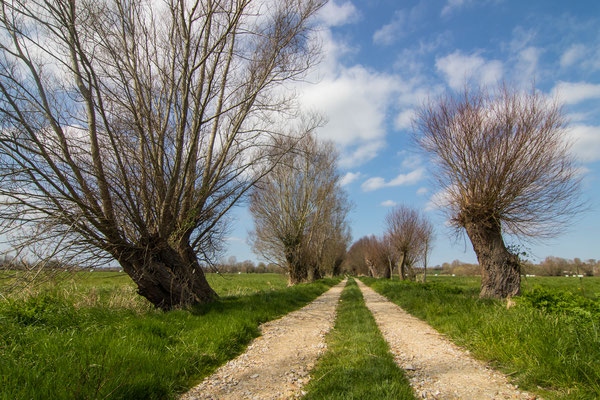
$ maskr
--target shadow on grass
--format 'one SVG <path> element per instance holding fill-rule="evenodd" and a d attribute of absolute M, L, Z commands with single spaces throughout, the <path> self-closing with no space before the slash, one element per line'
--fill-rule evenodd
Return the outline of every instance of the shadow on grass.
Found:
<path fill-rule="evenodd" d="M 227 297 L 210 304 L 197 306 L 189 310 L 179 310 L 168 312 L 132 310 L 97 306 L 77 308 L 56 293 L 50 292 L 28 300 L 0 303 L 0 399 L 30 398 L 35 399 L 162 399 L 175 398 L 225 362 L 241 353 L 250 341 L 259 334 L 258 326 L 265 321 L 277 318 L 308 303 L 339 281 L 331 279 L 284 289 L 237 297 Z"/>

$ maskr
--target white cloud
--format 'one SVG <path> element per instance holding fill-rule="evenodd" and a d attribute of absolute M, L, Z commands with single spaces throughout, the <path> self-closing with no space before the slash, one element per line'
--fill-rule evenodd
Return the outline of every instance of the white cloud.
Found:
<path fill-rule="evenodd" d="M 442 9 L 440 14 L 444 17 L 450 14 L 463 7 L 472 5 L 476 5 L 492 3 L 498 3 L 503 0 L 447 0 L 446 5 Z"/>
<path fill-rule="evenodd" d="M 600 160 L 600 126 L 576 125 L 569 128 L 568 134 L 573 143 L 572 151 L 578 158 L 581 162 L 594 162 Z"/>
<path fill-rule="evenodd" d="M 421 2 L 409 9 L 401 9 L 396 11 L 390 22 L 384 25 L 373 34 L 373 43 L 380 45 L 389 45 L 401 38 L 414 29 L 423 16 L 425 8 L 425 2 Z"/>
<path fill-rule="evenodd" d="M 586 50 L 586 46 L 581 44 L 574 44 L 568 48 L 562 55 L 560 61 L 560 66 L 564 68 L 568 67 L 574 64 L 585 56 L 587 52 Z"/>
<path fill-rule="evenodd" d="M 400 112 L 394 121 L 396 129 L 400 130 L 409 129 L 412 127 L 412 120 L 415 114 L 415 110 L 413 109 L 407 109 Z"/>
<path fill-rule="evenodd" d="M 352 172 L 348 172 L 341 178 L 340 182 L 340 186 L 344 186 L 349 184 L 353 182 L 357 179 L 361 177 L 363 175 L 359 172 L 353 173 Z"/>
<path fill-rule="evenodd" d="M 425 187 L 421 187 L 416 191 L 417 195 L 422 196 L 428 193 L 429 191 L 429 189 Z"/>
<path fill-rule="evenodd" d="M 445 208 L 449 206 L 451 197 L 450 188 L 444 188 L 433 194 L 428 202 L 425 207 L 425 210 L 428 211 L 436 210 Z"/>
<path fill-rule="evenodd" d="M 399 204 L 392 200 L 387 200 L 380 203 L 381 206 L 388 207 L 393 207 Z"/>
<path fill-rule="evenodd" d="M 465 84 L 470 83 L 472 79 L 477 83 L 484 85 L 491 85 L 496 83 L 502 78 L 503 72 L 503 64 L 498 60 L 486 60 L 482 57 L 476 54 L 470 55 L 463 54 L 459 49 L 454 52 L 442 58 L 437 58 L 435 64 L 438 71 L 442 72 L 446 79 L 449 86 L 453 89 L 458 90 L 462 89 Z"/>
<path fill-rule="evenodd" d="M 384 178 L 380 177 L 376 177 L 370 178 L 364 182 L 361 186 L 363 191 L 372 191 L 386 187 L 390 187 L 408 185 L 414 184 L 418 182 L 424 178 L 425 172 L 424 168 L 419 168 L 406 174 L 400 174 L 388 182 L 386 182 Z"/>
<path fill-rule="evenodd" d="M 359 165 L 375 157 L 380 149 L 385 146 L 386 127 L 385 126 L 386 112 L 392 101 L 392 95 L 398 86 L 396 77 L 371 71 L 361 66 L 354 66 L 350 68 L 343 68 L 336 74 L 331 74 L 315 85 L 308 86 L 301 96 L 301 101 L 306 108 L 317 111 L 325 116 L 328 121 L 327 125 L 318 131 L 319 136 L 328 140 L 332 140 L 342 148 L 341 167 L 350 167 Z"/>
<path fill-rule="evenodd" d="M 384 187 L 387 185 L 384 179 L 380 177 L 372 177 L 374 178 L 370 178 L 364 182 L 361 186 L 362 190 L 365 191 L 371 191 L 379 189 Z"/>
<path fill-rule="evenodd" d="M 557 85 L 552 90 L 552 95 L 557 96 L 566 104 L 576 104 L 589 99 L 600 99 L 600 84 L 595 84 L 584 82 L 567 82 L 559 81 Z"/>
<path fill-rule="evenodd" d="M 538 66 L 538 63 L 540 55 L 540 50 L 534 46 L 530 46 L 523 49 L 519 52 L 517 64 L 514 72 L 516 75 L 515 77 L 517 81 L 520 81 L 522 85 L 530 85 L 533 79 L 535 78 Z"/>
<path fill-rule="evenodd" d="M 330 27 L 335 26 L 340 26 L 349 23 L 354 22 L 359 19 L 359 13 L 355 6 L 349 1 L 344 2 L 339 5 L 337 1 L 329 0 L 322 8 L 319 13 L 318 19 L 326 26 Z"/>
<path fill-rule="evenodd" d="M 455 10 L 470 2 L 470 0 L 448 0 L 446 4 L 442 9 L 441 14 L 443 16 L 449 15 L 451 13 Z"/>
<path fill-rule="evenodd" d="M 402 167 L 409 169 L 415 169 L 419 167 L 422 163 L 422 159 L 420 155 L 416 154 L 411 154 L 407 152 L 408 154 L 402 161 Z"/>

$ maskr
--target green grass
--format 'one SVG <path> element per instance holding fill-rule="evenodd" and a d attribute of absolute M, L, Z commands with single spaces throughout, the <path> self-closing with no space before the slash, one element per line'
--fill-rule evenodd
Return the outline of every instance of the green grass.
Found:
<path fill-rule="evenodd" d="M 41 278 L 39 283 L 16 293 L 5 294 L 9 297 L 26 297 L 50 290 L 61 292 L 63 297 L 68 297 L 74 304 L 83 303 L 90 305 L 94 302 L 99 305 L 110 306 L 114 303 L 118 305 L 124 305 L 124 298 L 119 302 L 113 301 L 119 297 L 128 297 L 133 306 L 151 308 L 151 305 L 135 293 L 136 287 L 130 277 L 124 273 L 114 272 L 95 271 L 91 272 L 64 272 L 54 273 L 47 279 Z M 207 273 L 206 277 L 212 288 L 222 297 L 249 295 L 258 292 L 283 289 L 287 287 L 287 280 L 284 275 L 272 273 L 258 274 L 225 274 Z M 3 279 L 0 274 L 0 295 L 8 290 L 14 279 Z M 0 271 L 5 276 L 14 276 L 20 272 Z"/>
<path fill-rule="evenodd" d="M 600 298 L 600 277 L 585 277 L 581 278 L 565 277 L 522 277 L 522 290 L 525 291 L 538 287 L 563 290 L 584 295 L 591 298 Z M 427 275 L 428 282 L 433 282 L 445 284 L 454 287 L 459 287 L 465 289 L 471 289 L 478 292 L 480 287 L 480 277 L 476 276 L 451 276 L 441 275 L 437 276 L 433 275 Z"/>
<path fill-rule="evenodd" d="M 511 378 L 525 389 L 539 392 L 545 399 L 600 399 L 600 321 L 596 318 L 561 312 L 549 312 L 519 301 L 515 307 L 507 309 L 504 302 L 478 299 L 478 287 L 469 279 L 437 278 L 440 282 L 424 284 L 363 278 L 364 282 L 412 314 L 426 321 L 460 345 L 466 347 L 478 358 L 489 361 L 506 373 L 511 373 Z M 556 287 L 577 292 L 573 287 L 574 278 L 541 278 L 535 284 L 544 284 L 549 279 L 558 279 L 550 282 Z M 591 277 L 587 282 L 595 285 L 596 281 Z"/>
<path fill-rule="evenodd" d="M 395 363 L 387 345 L 380 333 L 373 317 L 366 307 L 361 293 L 354 281 L 350 280 L 341 296 L 337 311 L 337 316 L 334 330 L 327 335 L 328 350 L 313 371 L 311 380 L 307 386 L 305 400 L 322 399 L 375 399 L 415 399 L 409 384 L 402 371 Z"/>
<path fill-rule="evenodd" d="M 125 295 L 122 303 L 110 303 L 111 293 L 131 286 L 123 276 L 107 275 L 94 275 L 95 282 L 90 282 L 91 276 L 76 283 L 77 289 L 61 284 L 31 296 L 0 302 L 0 399 L 157 399 L 174 398 L 213 371 L 221 364 L 242 352 L 252 338 L 257 337 L 259 324 L 278 317 L 301 307 L 318 296 L 338 281 L 330 279 L 281 289 L 286 284 L 275 276 L 234 276 L 228 280 L 218 277 L 212 277 L 218 292 L 224 296 L 217 302 L 185 311 L 158 312 L 145 304 L 132 303 Z M 254 287 L 254 294 L 242 296 L 227 296 L 232 293 L 248 293 Z M 91 293 L 96 295 L 96 300 L 85 301 L 85 293 Z"/>

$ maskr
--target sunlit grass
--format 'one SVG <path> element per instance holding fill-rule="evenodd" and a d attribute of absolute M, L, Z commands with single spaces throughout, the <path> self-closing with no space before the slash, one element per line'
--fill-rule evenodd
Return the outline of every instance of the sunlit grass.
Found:
<path fill-rule="evenodd" d="M 373 317 L 366 307 L 361 293 L 354 281 L 350 280 L 341 296 L 337 311 L 335 327 L 327 336 L 328 351 L 318 363 L 306 388 L 307 394 L 303 399 L 351 399 L 372 400 L 389 399 L 415 399 L 411 388 L 403 372 L 395 363 L 388 346 L 378 329 Z"/>
<path fill-rule="evenodd" d="M 513 380 L 526 389 L 540 393 L 547 399 L 600 399 L 600 325 L 597 319 L 576 317 L 567 313 L 551 313 L 520 303 L 508 309 L 503 301 L 478 299 L 478 286 L 468 279 L 457 278 L 437 278 L 440 282 L 423 284 L 363 278 L 364 282 L 412 314 L 426 321 L 460 345 L 470 350 L 476 357 L 488 361 L 506 373 L 510 373 Z M 536 284 L 546 284 L 551 281 L 551 287 L 560 288 L 577 292 L 574 278 L 549 278 L 529 279 Z M 591 293 L 597 282 L 595 278 L 587 278 Z"/>
<path fill-rule="evenodd" d="M 36 294 L 0 302 L 0 399 L 155 399 L 174 398 L 213 371 L 219 365 L 243 351 L 251 339 L 257 336 L 259 323 L 279 317 L 308 303 L 329 288 L 337 280 L 323 280 L 316 283 L 285 288 L 285 279 L 276 275 L 236 276 L 229 279 L 210 277 L 222 298 L 216 302 L 191 309 L 167 312 L 157 311 L 137 295 L 127 277 L 107 274 L 89 276 L 82 280 L 47 288 Z M 252 292 L 251 287 L 255 288 L 252 295 L 234 296 L 229 294 Z M 122 305 L 115 299 L 123 296 Z"/>

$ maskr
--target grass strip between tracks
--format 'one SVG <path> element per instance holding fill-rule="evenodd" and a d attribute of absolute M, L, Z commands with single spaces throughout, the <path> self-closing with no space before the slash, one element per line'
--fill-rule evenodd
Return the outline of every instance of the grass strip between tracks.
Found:
<path fill-rule="evenodd" d="M 381 334 L 370 311 L 366 308 L 362 295 L 354 280 L 350 279 L 340 298 L 334 330 L 327 335 L 328 350 L 317 364 L 311 375 L 311 380 L 305 389 L 307 393 L 303 399 L 309 400 L 318 399 L 359 399 L 363 400 L 374 399 L 415 399 L 408 381 L 403 372 L 395 363 L 388 346 Z"/>

